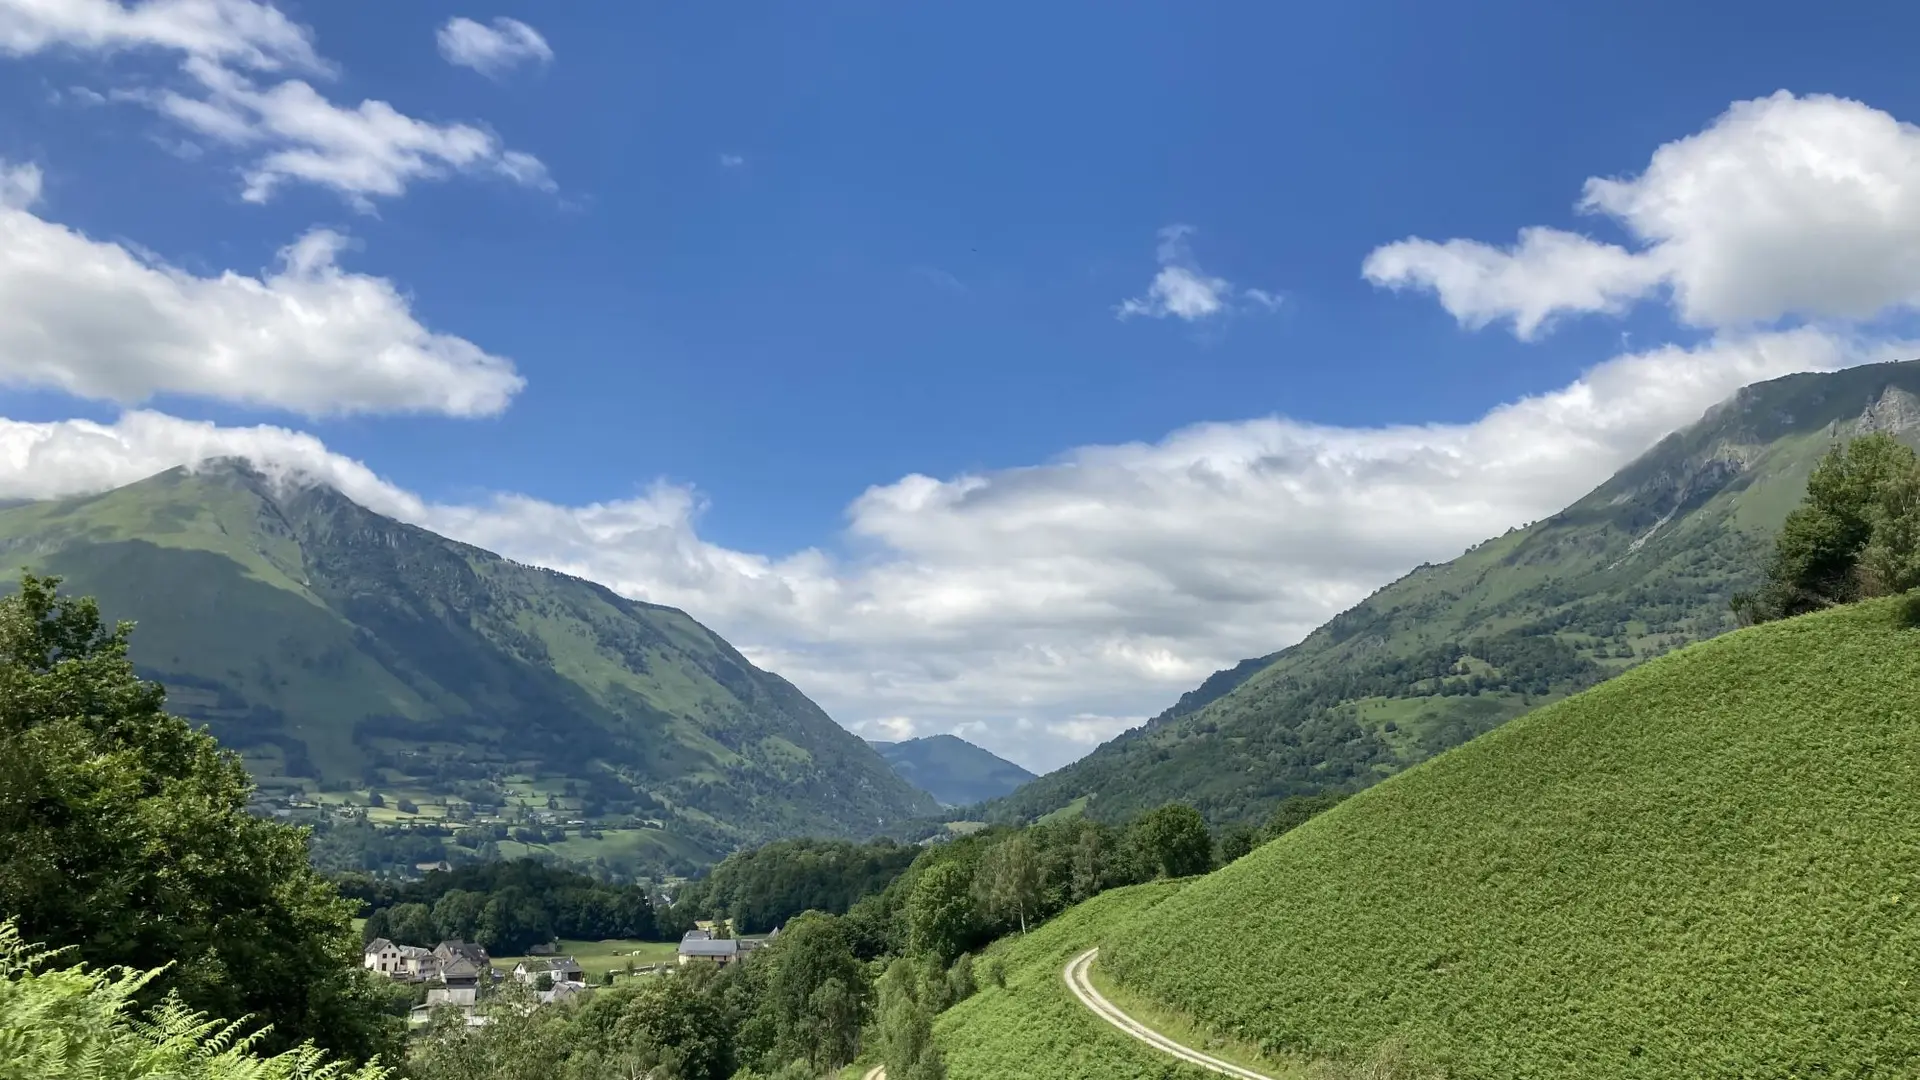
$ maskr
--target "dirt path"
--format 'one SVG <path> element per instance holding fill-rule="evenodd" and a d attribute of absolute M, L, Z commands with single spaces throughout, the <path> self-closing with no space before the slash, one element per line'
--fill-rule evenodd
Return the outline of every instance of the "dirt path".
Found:
<path fill-rule="evenodd" d="M 876 1066 L 863 1076 L 863 1080 L 886 1080 L 885 1066 Z"/>
<path fill-rule="evenodd" d="M 1086 1007 L 1121 1031 L 1165 1053 L 1209 1071 L 1246 1080 L 1277 1080 L 1272 1077 L 1213 1057 L 1175 1042 L 1132 1019 L 1106 999 L 1095 989 L 1088 977 L 1088 969 L 1099 950 L 1095 948 L 1077 956 L 1064 969 L 1063 976 L 1070 990 Z M 869 1074 L 868 1080 L 875 1080 L 874 1074 Z"/>

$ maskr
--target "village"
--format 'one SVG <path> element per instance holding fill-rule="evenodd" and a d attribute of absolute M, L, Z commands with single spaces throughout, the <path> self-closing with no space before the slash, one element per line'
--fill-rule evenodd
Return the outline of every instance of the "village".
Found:
<path fill-rule="evenodd" d="M 555 944 L 534 947 L 528 957 L 516 959 L 510 967 L 498 967 L 481 944 L 456 939 L 445 940 L 430 948 L 376 937 L 363 947 L 363 968 L 402 983 L 413 984 L 421 991 L 420 1002 L 409 1011 L 409 1026 L 416 1029 L 451 1011 L 471 1026 L 484 1026 L 490 1019 L 478 1007 L 493 995 L 518 995 L 528 1009 L 581 1001 L 593 993 L 596 984 L 574 956 L 559 955 Z M 691 964 L 724 966 L 738 962 L 778 937 L 778 928 L 764 938 L 735 937 L 723 924 L 703 921 L 684 934 L 677 947 L 675 962 L 629 963 L 622 969 L 609 968 L 599 972 L 597 985 L 610 986 L 620 977 L 662 977 Z"/>

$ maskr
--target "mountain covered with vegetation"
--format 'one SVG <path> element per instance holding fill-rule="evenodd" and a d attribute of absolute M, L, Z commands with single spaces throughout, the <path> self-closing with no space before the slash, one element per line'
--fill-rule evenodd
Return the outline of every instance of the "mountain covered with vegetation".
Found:
<path fill-rule="evenodd" d="M 104 494 L 0 509 L 0 564 L 62 576 L 67 590 L 96 596 L 105 615 L 138 623 L 131 654 L 142 675 L 166 684 L 171 711 L 208 726 L 223 745 L 240 751 L 270 806 L 331 799 L 351 802 L 384 821 L 477 820 L 512 809 L 534 817 L 560 849 L 609 844 L 608 835 L 581 825 L 625 824 L 619 854 L 644 866 L 705 863 L 741 843 L 794 834 L 865 835 L 937 808 L 784 679 L 755 667 L 726 642 L 679 610 L 626 599 L 588 581 L 520 564 L 374 513 L 325 484 L 272 478 L 240 462 L 170 471 Z"/>
<path fill-rule="evenodd" d="M 942 805 L 950 807 L 966 806 L 1005 796 L 1036 777 L 1033 773 L 957 736 L 945 733 L 895 742 L 869 741 L 903 779 L 929 794 Z"/>
<path fill-rule="evenodd" d="M 1558 514 L 1478 545 L 1450 563 L 1418 567 L 1288 648 L 1217 673 L 1161 715 L 987 808 L 999 820 L 1077 808 L 1114 821 L 1171 799 L 1189 800 L 1217 823 L 1260 820 L 1287 795 L 1362 788 L 1542 705 L 1558 700 L 1655 656 L 1735 628 L 1731 599 L 1758 586 L 1772 536 L 1802 495 L 1813 467 L 1834 443 L 1880 430 L 1910 443 L 1920 436 L 1920 360 L 1790 376 L 1746 387 Z"/>
<path fill-rule="evenodd" d="M 1920 947 L 1913 869 L 1920 852 L 1920 630 L 1911 593 L 1752 628 L 1661 658 L 1574 698 L 1545 708 L 1356 796 L 1185 889 L 1103 945 L 1099 964 L 1128 990 L 1276 1055 L 1339 1058 L 1397 1039 L 1422 1063 L 1456 1077 L 1898 1076 L 1920 1070 L 1920 990 L 1909 959 Z"/>

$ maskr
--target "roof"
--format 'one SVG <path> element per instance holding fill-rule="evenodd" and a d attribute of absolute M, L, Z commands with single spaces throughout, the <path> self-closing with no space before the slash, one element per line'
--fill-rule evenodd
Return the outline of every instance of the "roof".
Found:
<path fill-rule="evenodd" d="M 731 958 L 736 956 L 739 950 L 740 941 L 732 939 L 683 939 L 679 947 L 679 954 L 685 956 L 719 958 Z"/>
<path fill-rule="evenodd" d="M 488 962 L 488 955 L 485 949 L 477 943 L 466 942 L 458 939 L 452 939 L 440 943 L 433 951 L 438 954 L 463 957 L 477 964 L 484 964 Z"/>
<path fill-rule="evenodd" d="M 531 958 L 521 961 L 517 966 L 517 970 L 523 970 L 529 973 L 556 972 L 582 969 L 572 956 L 550 958 Z"/>
<path fill-rule="evenodd" d="M 710 940 L 712 936 L 710 931 L 702 929 L 693 929 L 686 932 L 683 936 L 682 942 L 698 940 Z"/>
<path fill-rule="evenodd" d="M 477 979 L 480 974 L 480 968 L 471 961 L 463 957 L 457 957 L 442 966 L 440 972 L 441 978 L 446 981 L 452 981 L 458 979 Z"/>
<path fill-rule="evenodd" d="M 435 955 L 433 950 L 418 946 L 404 945 L 397 946 L 399 954 L 402 958 L 427 958 Z"/>
<path fill-rule="evenodd" d="M 394 943 L 383 937 L 377 937 L 367 943 L 364 949 L 364 954 L 372 954 L 382 952 L 394 948 Z"/>

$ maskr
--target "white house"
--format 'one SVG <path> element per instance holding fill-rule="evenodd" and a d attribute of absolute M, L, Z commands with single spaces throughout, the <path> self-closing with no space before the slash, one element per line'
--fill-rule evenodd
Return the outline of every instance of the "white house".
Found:
<path fill-rule="evenodd" d="M 376 938 L 366 944 L 363 953 L 363 965 L 366 969 L 395 977 L 403 977 L 407 974 L 400 946 L 385 938 Z"/>

